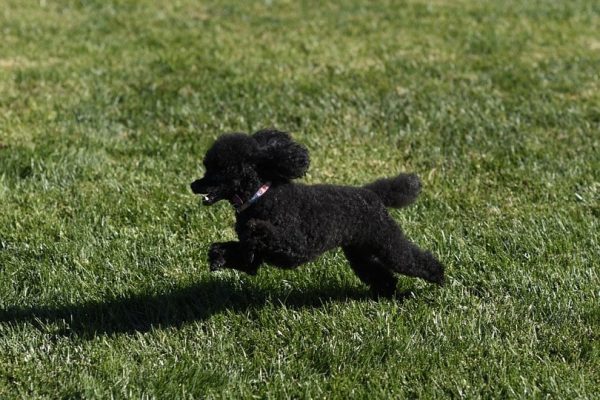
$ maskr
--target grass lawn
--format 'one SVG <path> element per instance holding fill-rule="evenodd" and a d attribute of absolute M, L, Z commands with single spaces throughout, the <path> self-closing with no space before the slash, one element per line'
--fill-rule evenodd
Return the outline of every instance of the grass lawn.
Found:
<path fill-rule="evenodd" d="M 357 1 L 330 2 L 272 1 L 45 1 L 0 0 L 0 399 L 73 398 L 600 398 L 600 4 L 596 1 Z M 250 131 L 272 126 L 289 131 L 311 151 L 312 165 L 304 181 L 360 185 L 405 170 L 420 174 L 425 188 L 415 206 L 391 212 L 412 240 L 434 252 L 447 266 L 448 282 L 442 289 L 416 279 L 400 278 L 398 299 L 374 299 L 351 271 L 339 250 L 295 271 L 282 271 L 266 267 L 253 277 L 227 271 L 211 274 L 205 261 L 208 243 L 233 238 L 233 212 L 226 203 L 204 208 L 189 190 L 189 183 L 202 174 L 201 159 L 209 144 L 224 131 Z"/>

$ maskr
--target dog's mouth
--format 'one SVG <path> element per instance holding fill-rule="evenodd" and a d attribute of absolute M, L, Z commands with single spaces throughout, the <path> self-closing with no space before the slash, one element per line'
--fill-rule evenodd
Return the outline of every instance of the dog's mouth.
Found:
<path fill-rule="evenodd" d="M 216 195 L 209 193 L 199 193 L 197 194 L 201 197 L 203 205 L 211 205 L 215 203 L 218 199 Z"/>
<path fill-rule="evenodd" d="M 201 199 L 203 205 L 211 205 L 222 199 L 220 199 L 217 195 L 210 193 L 196 193 Z M 235 194 L 228 199 L 229 203 L 236 208 L 241 206 L 244 202 L 241 197 Z"/>
<path fill-rule="evenodd" d="M 220 200 L 219 192 L 217 188 L 207 184 L 206 179 L 201 179 L 194 181 L 191 185 L 192 192 L 200 196 L 204 205 L 211 205 L 215 203 Z"/>
<path fill-rule="evenodd" d="M 211 205 L 221 200 L 228 200 L 231 205 L 238 207 L 244 203 L 244 200 L 237 194 L 225 187 L 217 185 L 208 184 L 204 178 L 196 181 L 191 184 L 191 188 L 194 194 L 198 195 L 201 199 L 203 205 Z"/>

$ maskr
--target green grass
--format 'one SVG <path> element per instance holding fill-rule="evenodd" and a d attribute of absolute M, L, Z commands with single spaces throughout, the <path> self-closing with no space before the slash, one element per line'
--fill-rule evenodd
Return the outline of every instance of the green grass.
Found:
<path fill-rule="evenodd" d="M 600 394 L 600 38 L 600 8 L 595 1 L 346 1 L 323 6 L 320 2 L 266 2 L 40 1 L 0 0 L 0 398 L 534 398 L 598 398 Z M 216 136 L 225 131 L 250 131 L 270 126 L 288 130 L 311 150 L 312 166 L 305 182 L 361 184 L 402 171 L 415 171 L 424 179 L 424 193 L 413 207 L 392 213 L 412 239 L 436 253 L 447 266 L 448 284 L 441 289 L 415 279 L 401 278 L 398 300 L 375 300 L 354 276 L 340 252 L 332 252 L 294 272 L 265 268 L 254 278 L 233 272 L 209 273 L 205 260 L 208 243 L 233 237 L 230 206 L 201 207 L 187 185 L 201 174 L 201 156 Z"/>

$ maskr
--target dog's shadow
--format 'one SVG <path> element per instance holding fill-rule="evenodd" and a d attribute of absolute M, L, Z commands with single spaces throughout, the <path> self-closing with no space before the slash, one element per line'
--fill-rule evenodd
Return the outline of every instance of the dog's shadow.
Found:
<path fill-rule="evenodd" d="M 43 330 L 49 330 L 58 335 L 87 337 L 105 334 L 144 332 L 157 328 L 176 327 L 189 322 L 205 320 L 211 316 L 228 310 L 237 311 L 254 310 L 269 304 L 279 307 L 295 308 L 320 307 L 328 303 L 339 301 L 365 301 L 376 298 L 365 288 L 322 284 L 312 289 L 292 289 L 286 290 L 261 288 L 254 284 L 242 285 L 232 280 L 208 278 L 193 285 L 158 294 L 137 294 L 104 301 L 95 301 L 57 306 L 35 306 L 31 307 L 11 306 L 0 310 L 0 323 L 31 323 Z M 396 294 L 396 299 L 401 300 L 409 296 L 411 292 Z"/>

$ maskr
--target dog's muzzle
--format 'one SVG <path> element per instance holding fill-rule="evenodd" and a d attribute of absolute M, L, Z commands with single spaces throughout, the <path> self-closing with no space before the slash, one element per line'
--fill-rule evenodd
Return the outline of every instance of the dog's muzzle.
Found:
<path fill-rule="evenodd" d="M 218 196 L 209 189 L 204 183 L 201 179 L 192 182 L 191 187 L 192 193 L 199 195 L 202 199 L 202 203 L 205 205 L 212 205 L 218 200 Z"/>

